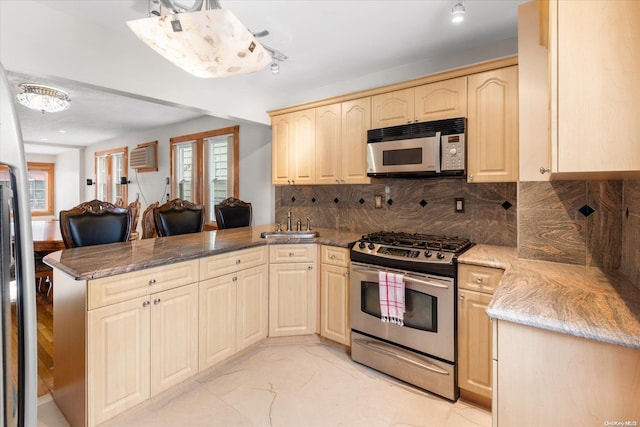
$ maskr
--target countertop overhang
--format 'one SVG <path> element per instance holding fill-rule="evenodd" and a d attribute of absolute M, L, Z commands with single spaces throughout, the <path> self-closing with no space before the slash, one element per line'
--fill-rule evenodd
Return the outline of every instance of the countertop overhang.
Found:
<path fill-rule="evenodd" d="M 173 236 L 67 249 L 48 254 L 43 261 L 50 266 L 64 272 L 77 280 L 88 280 L 180 262 L 253 247 L 274 244 L 303 243 L 314 243 L 342 247 L 347 247 L 362 236 L 358 233 L 341 230 L 318 228 L 314 230 L 319 232 L 319 237 L 308 239 L 286 238 L 261 238 L 261 232 L 276 230 L 276 225 L 262 225 L 258 226 L 219 230 Z"/>

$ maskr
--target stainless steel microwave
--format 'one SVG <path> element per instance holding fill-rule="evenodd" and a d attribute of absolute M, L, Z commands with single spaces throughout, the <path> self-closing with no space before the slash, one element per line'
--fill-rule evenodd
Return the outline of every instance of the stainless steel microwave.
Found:
<path fill-rule="evenodd" d="M 466 118 L 456 118 L 428 122 L 416 123 L 384 128 L 369 130 L 367 134 L 367 175 L 373 177 L 407 177 L 466 176 L 466 140 L 465 136 Z"/>

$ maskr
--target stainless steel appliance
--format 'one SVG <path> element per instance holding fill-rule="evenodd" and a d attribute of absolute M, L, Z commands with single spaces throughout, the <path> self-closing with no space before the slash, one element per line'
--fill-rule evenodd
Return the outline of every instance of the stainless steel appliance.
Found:
<path fill-rule="evenodd" d="M 4 171 L 0 186 L 0 324 L 2 332 L 0 343 L 0 426 L 35 426 L 37 422 L 37 352 L 34 264 L 30 207 L 28 193 L 27 169 L 20 128 L 18 124 L 13 97 L 4 70 L 0 64 L 0 165 L 8 167 L 8 172 Z M 17 341 L 11 335 L 15 327 Z M 12 311 L 15 312 L 15 326 L 13 321 Z"/>
<path fill-rule="evenodd" d="M 442 236 L 388 232 L 376 232 L 362 237 L 351 249 L 350 302 L 350 315 L 352 332 L 351 355 L 353 360 L 454 401 L 458 398 L 456 358 L 456 289 L 457 273 L 456 256 L 473 245 L 469 240 Z M 381 270 L 403 274 L 405 286 L 405 312 L 403 326 L 381 322 L 378 274 Z"/>
<path fill-rule="evenodd" d="M 415 123 L 391 127 L 369 130 L 367 134 L 367 175 L 374 177 L 457 176 L 462 177 L 466 176 L 466 165 L 465 118 L 456 118 L 427 122 Z"/>

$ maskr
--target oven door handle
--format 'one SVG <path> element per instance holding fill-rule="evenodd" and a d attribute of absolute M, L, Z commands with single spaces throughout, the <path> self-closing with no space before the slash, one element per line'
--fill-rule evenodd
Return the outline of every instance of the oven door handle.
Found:
<path fill-rule="evenodd" d="M 450 287 L 446 285 L 414 278 L 410 276 L 404 276 L 404 280 L 413 282 L 425 285 L 443 289 L 447 289 Z M 355 268 L 353 271 L 364 274 L 377 274 L 379 270 L 368 269 L 370 270 L 360 269 Z"/>
<path fill-rule="evenodd" d="M 450 288 L 446 285 L 441 284 L 432 282 L 430 281 L 426 281 L 419 279 L 413 278 L 409 276 L 405 276 L 403 280 L 408 281 L 414 282 L 425 285 L 443 289 L 447 289 Z"/>
<path fill-rule="evenodd" d="M 432 372 L 443 375 L 449 375 L 449 372 L 440 368 L 435 365 L 423 363 L 402 355 L 393 350 L 390 346 L 380 343 L 368 340 L 358 339 L 354 339 L 355 343 L 372 350 L 397 359 Z"/>

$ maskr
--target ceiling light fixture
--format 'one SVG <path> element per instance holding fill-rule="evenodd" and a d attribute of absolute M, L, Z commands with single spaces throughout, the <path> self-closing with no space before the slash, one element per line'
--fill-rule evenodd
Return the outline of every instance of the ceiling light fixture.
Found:
<path fill-rule="evenodd" d="M 52 87 L 43 85 L 28 83 L 23 83 L 18 86 L 24 90 L 15 97 L 19 103 L 28 108 L 40 111 L 44 114 L 46 112 L 58 112 L 63 111 L 69 108 L 71 100 L 68 93 L 62 90 Z"/>
<path fill-rule="evenodd" d="M 454 23 L 460 23 L 465 20 L 464 19 L 465 11 L 464 0 L 462 2 L 458 2 L 452 7 L 451 12 L 451 22 Z"/>
<path fill-rule="evenodd" d="M 256 41 L 253 34 L 242 24 L 232 12 L 221 8 L 216 0 L 195 0 L 191 7 L 186 7 L 176 0 L 160 0 L 162 15 L 126 22 L 131 30 L 145 43 L 158 53 L 184 70 L 198 77 L 225 77 L 247 73 L 258 72 L 274 61 L 268 50 Z"/>

